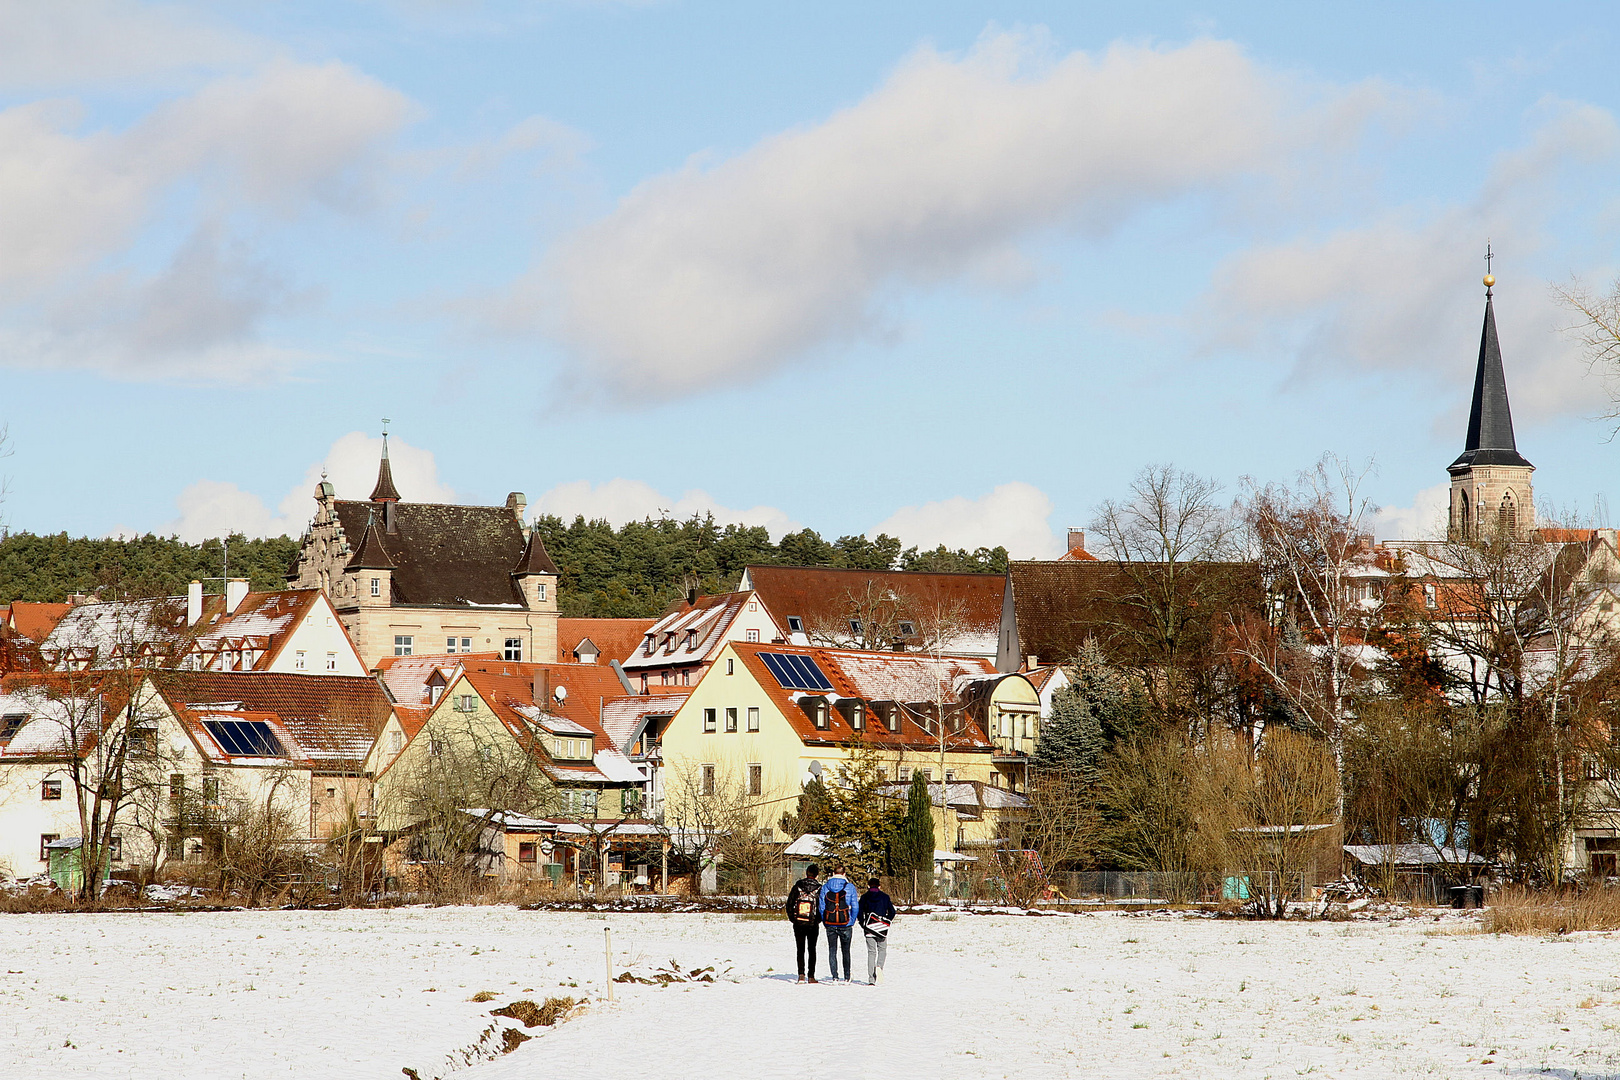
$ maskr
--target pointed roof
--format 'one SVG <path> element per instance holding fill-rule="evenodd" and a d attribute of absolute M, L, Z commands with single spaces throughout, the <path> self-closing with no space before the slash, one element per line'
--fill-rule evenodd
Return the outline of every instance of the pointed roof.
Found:
<path fill-rule="evenodd" d="M 1465 451 L 1448 469 L 1457 474 L 1477 465 L 1533 466 L 1517 452 L 1490 288 L 1488 286 L 1480 347 Z"/>
<path fill-rule="evenodd" d="M 345 566 L 348 570 L 395 570 L 395 564 L 384 546 L 381 534 L 375 527 L 375 522 L 368 520 L 365 530 L 354 554 Z"/>
<path fill-rule="evenodd" d="M 558 575 L 559 571 L 547 551 L 537 528 L 531 531 L 522 554 L 512 573 L 516 576 L 531 574 L 543 574 Z"/>
<path fill-rule="evenodd" d="M 392 480 L 386 433 L 384 434 L 382 453 L 379 469 L 378 479 L 370 498 L 374 502 L 391 500 L 395 502 L 399 502 L 401 497 Z"/>

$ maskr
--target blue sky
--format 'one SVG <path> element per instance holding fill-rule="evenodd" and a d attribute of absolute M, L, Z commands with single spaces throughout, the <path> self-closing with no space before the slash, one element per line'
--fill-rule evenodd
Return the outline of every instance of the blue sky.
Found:
<path fill-rule="evenodd" d="M 1550 287 L 1573 276 L 1600 287 L 1615 275 L 1620 92 L 1609 68 L 1617 17 L 1606 5 L 1278 5 L 489 3 L 0 4 L 0 415 L 13 444 L 1 517 L 14 530 L 298 533 L 322 467 L 351 498 L 369 492 L 381 416 L 390 416 L 404 497 L 490 502 L 522 489 L 535 507 L 622 520 L 664 510 L 842 534 L 888 529 L 914 544 L 1007 544 L 1016 555 L 1045 555 L 1147 463 L 1170 462 L 1240 489 L 1243 476 L 1282 481 L 1327 451 L 1377 464 L 1367 486 L 1385 536 L 1425 530 L 1462 437 L 1481 309 L 1484 242 L 1495 244 L 1498 313 L 1519 438 L 1543 508 L 1591 519 L 1612 474 L 1608 387 L 1582 365 Z"/>

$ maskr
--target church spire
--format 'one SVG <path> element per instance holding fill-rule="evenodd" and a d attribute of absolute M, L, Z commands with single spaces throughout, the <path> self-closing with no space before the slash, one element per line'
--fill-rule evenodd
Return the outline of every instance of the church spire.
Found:
<path fill-rule="evenodd" d="M 1494 465 L 1530 467 L 1530 463 L 1517 452 L 1492 300 L 1493 275 L 1486 274 L 1484 281 L 1486 288 L 1486 303 L 1469 421 L 1464 452 L 1449 468 L 1454 475 L 1473 466 Z"/>

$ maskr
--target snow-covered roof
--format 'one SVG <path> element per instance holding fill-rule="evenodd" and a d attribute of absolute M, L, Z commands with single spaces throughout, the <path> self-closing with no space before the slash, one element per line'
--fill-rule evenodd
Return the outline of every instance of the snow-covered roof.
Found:
<path fill-rule="evenodd" d="M 1435 847 L 1430 845 L 1414 843 L 1392 845 L 1344 845 L 1344 851 L 1364 865 L 1482 865 L 1486 863 L 1486 859 L 1465 849 L 1453 847 Z"/>

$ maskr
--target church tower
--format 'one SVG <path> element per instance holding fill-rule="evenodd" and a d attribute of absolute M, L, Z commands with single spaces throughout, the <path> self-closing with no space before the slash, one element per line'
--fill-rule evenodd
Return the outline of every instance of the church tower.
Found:
<path fill-rule="evenodd" d="M 1486 303 L 1465 451 L 1447 468 L 1451 478 L 1449 531 L 1451 536 L 1464 539 L 1487 535 L 1498 527 L 1520 538 L 1536 526 L 1531 478 L 1534 466 L 1517 452 L 1492 302 L 1493 275 L 1485 275 Z"/>

